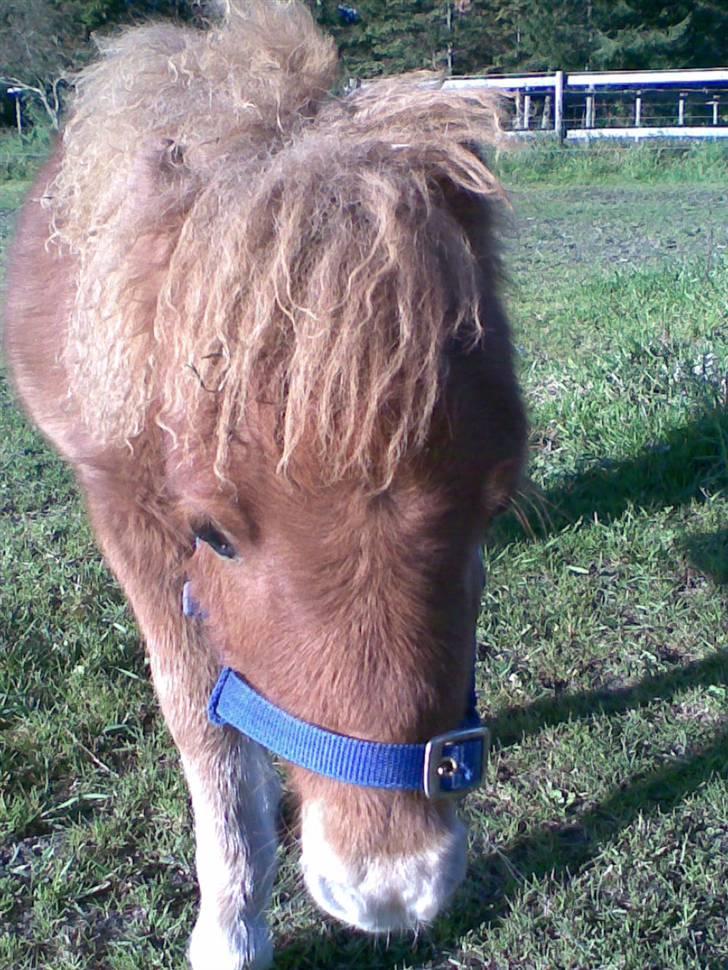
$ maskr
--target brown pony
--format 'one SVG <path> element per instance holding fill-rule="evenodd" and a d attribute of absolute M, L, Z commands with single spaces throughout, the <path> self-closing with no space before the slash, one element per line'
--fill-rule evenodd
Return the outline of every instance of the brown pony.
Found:
<path fill-rule="evenodd" d="M 479 590 L 478 548 L 489 519 L 506 502 L 520 472 L 526 428 L 512 368 L 507 324 L 498 299 L 498 264 L 491 235 L 501 189 L 472 147 L 497 141 L 497 114 L 487 94 L 444 91 L 435 77 L 421 75 L 377 81 L 341 99 L 328 94 L 338 75 L 334 48 L 301 5 L 255 0 L 207 32 L 158 23 L 108 39 L 100 61 L 80 75 L 72 117 L 22 214 L 10 261 L 6 347 L 18 394 L 32 418 L 76 472 L 100 546 L 127 594 L 145 638 L 157 695 L 182 759 L 193 802 L 202 908 L 189 947 L 194 970 L 266 967 L 272 956 L 265 911 L 274 869 L 276 778 L 265 751 L 242 734 L 209 724 L 205 706 L 221 665 L 239 670 L 258 691 L 293 715 L 348 736 L 386 742 L 419 742 L 458 726 L 467 705 Z M 302 804 L 303 874 L 317 902 L 341 919 L 376 933 L 432 919 L 465 874 L 465 835 L 450 802 L 348 785 L 293 766 L 289 779 Z M 186 580 L 208 618 L 202 622 L 183 617 L 179 600 Z"/>

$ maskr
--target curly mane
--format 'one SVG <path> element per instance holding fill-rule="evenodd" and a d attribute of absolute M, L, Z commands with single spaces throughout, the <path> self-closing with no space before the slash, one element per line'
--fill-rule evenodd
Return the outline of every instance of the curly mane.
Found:
<path fill-rule="evenodd" d="M 451 338 L 477 342 L 482 334 L 481 305 L 484 284 L 495 286 L 490 202 L 501 189 L 472 146 L 496 143 L 500 131 L 496 102 L 488 92 L 445 90 L 435 75 L 418 74 L 376 81 L 341 99 L 329 93 L 339 71 L 332 41 L 320 33 L 302 4 L 253 0 L 208 31 L 154 23 L 105 40 L 101 60 L 80 75 L 72 117 L 65 130 L 63 167 L 48 193 L 55 238 L 77 257 L 78 282 L 65 355 L 71 394 L 78 400 L 84 420 L 104 441 L 130 441 L 154 419 L 163 426 L 199 427 L 214 400 L 218 466 L 223 469 L 230 431 L 244 428 L 250 403 L 262 399 L 275 404 L 281 469 L 289 465 L 305 434 L 314 442 L 329 481 L 353 471 L 386 483 L 406 450 L 424 444 L 442 383 L 444 349 Z M 477 234 L 462 215 L 463 200 L 479 212 Z"/>

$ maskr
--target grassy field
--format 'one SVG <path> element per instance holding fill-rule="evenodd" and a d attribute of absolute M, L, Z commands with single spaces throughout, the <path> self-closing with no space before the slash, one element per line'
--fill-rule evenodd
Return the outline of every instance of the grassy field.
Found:
<path fill-rule="evenodd" d="M 294 838 L 282 849 L 272 917 L 279 970 L 450 970 L 716 970 L 728 967 L 728 640 L 724 610 L 728 581 L 728 180 L 713 166 L 680 179 L 670 170 L 587 178 L 546 165 L 536 182 L 521 161 L 508 173 L 517 217 L 509 233 L 510 301 L 523 384 L 532 419 L 532 476 L 543 496 L 520 498 L 521 520 L 509 514 L 495 527 L 487 553 L 489 579 L 480 620 L 479 697 L 495 738 L 489 785 L 465 803 L 471 830 L 471 870 L 450 911 L 417 937 L 374 942 L 321 916 L 303 895 Z M 177 757 L 156 710 L 137 634 L 117 587 L 99 560 L 69 475 L 17 413 L 4 384 L 0 387 L 0 729 L 0 970 L 172 970 L 181 966 L 196 902 L 189 810 Z M 5 238 L 23 185 L 0 187 L 0 240 Z"/>

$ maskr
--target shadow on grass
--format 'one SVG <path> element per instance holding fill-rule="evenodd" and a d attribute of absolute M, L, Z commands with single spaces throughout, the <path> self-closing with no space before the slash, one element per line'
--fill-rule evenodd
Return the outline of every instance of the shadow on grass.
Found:
<path fill-rule="evenodd" d="M 597 853 L 602 845 L 614 838 L 638 818 L 671 810 L 712 778 L 728 778 L 728 728 L 717 735 L 712 742 L 689 756 L 672 761 L 643 776 L 620 783 L 610 796 L 590 810 L 559 826 L 540 828 L 519 838 L 497 854 L 490 854 L 476 861 L 472 867 L 473 878 L 492 894 L 486 906 L 478 914 L 477 909 L 468 907 L 469 921 L 465 911 L 460 918 L 463 931 L 501 916 L 507 911 L 510 900 L 525 882 L 550 876 L 561 881 L 571 878 Z"/>
<path fill-rule="evenodd" d="M 600 848 L 640 817 L 671 810 L 713 777 L 728 778 L 728 728 L 703 748 L 643 775 L 623 782 L 602 802 L 561 825 L 544 826 L 527 833 L 496 852 L 488 851 L 471 863 L 467 879 L 449 912 L 418 938 L 396 938 L 387 943 L 344 928 L 326 919 L 321 929 L 280 948 L 275 964 L 277 970 L 316 968 L 328 970 L 355 966 L 364 970 L 396 970 L 406 965 L 425 966 L 458 952 L 458 966 L 483 968 L 482 961 L 474 956 L 472 964 L 459 951 L 460 938 L 474 929 L 484 930 L 504 917 L 523 884 L 546 877 L 563 882 L 571 878 L 599 852 Z M 636 686 L 610 692 L 598 691 L 536 702 L 521 709 L 508 709 L 491 722 L 496 740 L 505 745 L 549 725 L 596 714 L 617 714 L 639 707 L 655 699 L 666 699 L 691 686 L 728 685 L 728 649 L 680 669 L 646 679 Z"/>
<path fill-rule="evenodd" d="M 619 461 L 605 459 L 566 478 L 557 486 L 542 493 L 541 500 L 535 499 L 532 510 L 525 507 L 526 531 L 515 515 L 507 515 L 494 526 L 488 545 L 500 548 L 529 536 L 534 542 L 559 532 L 568 525 L 577 521 L 606 523 L 617 519 L 632 507 L 648 510 L 667 507 L 677 507 L 728 487 L 728 410 L 716 407 L 703 412 L 685 424 L 673 429 L 663 438 L 630 459 Z M 694 541 L 686 543 L 688 554 L 704 562 L 725 579 L 728 569 L 723 533 L 722 544 L 710 537 L 694 537 Z"/>
<path fill-rule="evenodd" d="M 647 678 L 634 685 L 614 690 L 595 690 L 543 698 L 526 705 L 508 708 L 488 722 L 496 745 L 503 747 L 537 733 L 545 727 L 594 716 L 619 714 L 638 709 L 656 700 L 669 700 L 680 692 L 692 687 L 728 685 L 728 650 L 721 650 L 703 659 Z"/>
<path fill-rule="evenodd" d="M 683 540 L 683 544 L 687 558 L 699 571 L 711 577 L 717 585 L 728 585 L 728 529 L 723 529 L 713 533 L 699 533 L 688 536 Z"/>

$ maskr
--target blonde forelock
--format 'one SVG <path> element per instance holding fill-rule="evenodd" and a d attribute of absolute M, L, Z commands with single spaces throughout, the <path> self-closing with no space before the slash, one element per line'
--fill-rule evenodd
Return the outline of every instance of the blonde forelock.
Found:
<path fill-rule="evenodd" d="M 230 431 L 244 426 L 251 402 L 266 399 L 277 409 L 279 468 L 289 468 L 303 442 L 314 442 L 325 481 L 353 472 L 385 484 L 408 449 L 424 444 L 441 387 L 443 351 L 450 338 L 479 339 L 483 265 L 492 265 L 487 220 L 499 186 L 473 147 L 499 140 L 498 106 L 486 91 L 447 91 L 433 76 L 413 75 L 374 82 L 341 99 L 328 94 L 338 74 L 334 49 L 302 6 L 261 0 L 232 11 L 224 24 L 206 32 L 164 24 L 138 28 L 105 42 L 102 60 L 81 75 L 73 116 L 66 129 L 63 167 L 48 196 L 57 240 L 75 254 L 79 271 L 77 294 L 65 356 L 73 394 L 82 405 L 84 420 L 106 440 L 126 440 L 143 431 L 152 411 L 160 424 L 194 426 L 215 401 L 218 465 L 223 470 Z M 452 200 L 466 197 L 481 210 L 486 251 L 476 251 Z"/>

